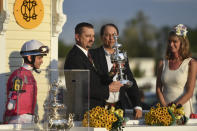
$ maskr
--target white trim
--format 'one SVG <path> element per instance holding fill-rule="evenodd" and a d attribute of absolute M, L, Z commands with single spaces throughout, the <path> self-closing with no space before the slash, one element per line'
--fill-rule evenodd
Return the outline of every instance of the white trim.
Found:
<path fill-rule="evenodd" d="M 0 95 L 0 101 L 2 109 L 1 107 L 0 110 L 0 122 L 4 121 L 3 120 L 3 116 L 5 108 L 3 107 L 5 107 L 6 99 L 6 73 L 7 75 L 6 70 L 6 48 L 5 37 L 1 35 L 0 36 L 0 62 L 1 60 L 0 69 L 0 86 L 1 90 Z"/>
<path fill-rule="evenodd" d="M 63 4 L 64 0 L 52 0 L 52 17 L 53 15 L 52 22 L 52 36 L 57 37 L 59 37 L 59 35 L 62 31 L 63 26 L 65 23 L 67 19 L 67 17 L 63 12 Z"/>
<path fill-rule="evenodd" d="M 9 13 L 8 8 L 7 0 L 3 0 L 3 5 L 2 9 L 0 13 L 0 62 L 1 60 L 0 69 L 0 88 L 1 86 L 0 99 L 1 107 L 2 107 L 4 108 L 0 108 L 0 120 L 2 123 L 3 119 L 4 110 L 6 99 L 5 101 L 6 97 L 6 73 L 7 75 L 6 70 L 6 64 L 7 60 L 6 55 L 6 44 L 5 35 L 7 28 L 7 26 L 9 22 L 10 17 Z"/>
<path fill-rule="evenodd" d="M 6 47 L 5 36 L 4 35 L 0 35 L 0 62 L 1 60 L 0 69 L 0 75 L 6 73 L 5 70 L 6 70 L 5 65 L 6 67 Z M 2 80 L 0 83 L 1 85 Z"/>
<path fill-rule="evenodd" d="M 5 34 L 7 27 L 8 22 L 9 24 L 10 15 L 8 9 L 8 7 L 7 0 L 3 0 L 3 8 L 1 12 L 0 13 L 0 35 L 1 35 Z"/>
<path fill-rule="evenodd" d="M 65 14 L 63 12 L 63 4 L 64 0 L 51 0 L 52 4 L 51 2 L 52 8 L 51 6 L 52 12 L 52 29 L 51 46 L 51 50 L 50 48 L 51 54 L 50 52 L 51 56 L 50 67 L 52 69 L 58 69 L 58 41 L 59 35 L 62 31 L 63 26 L 65 23 L 67 18 Z M 58 76 L 58 72 L 56 72 L 51 73 L 51 82 L 54 82 L 52 81 L 57 80 Z"/>

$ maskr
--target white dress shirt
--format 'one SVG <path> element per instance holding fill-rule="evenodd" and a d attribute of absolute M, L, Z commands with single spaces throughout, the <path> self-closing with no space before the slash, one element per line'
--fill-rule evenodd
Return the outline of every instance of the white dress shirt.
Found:
<path fill-rule="evenodd" d="M 120 92 L 109 92 L 109 98 L 105 101 L 109 103 L 114 103 L 119 101 L 119 96 Z M 107 61 L 108 71 L 109 73 L 113 65 L 111 61 L 110 55 L 104 48 L 105 54 L 106 59 Z M 113 77 L 113 81 L 117 81 L 117 74 Z M 141 110 L 143 109 L 139 106 L 135 106 L 137 107 L 134 107 L 134 109 L 138 109 Z"/>
<path fill-rule="evenodd" d="M 77 44 L 74 44 L 80 49 L 81 49 L 84 54 L 88 57 L 88 51 L 83 48 Z"/>
<path fill-rule="evenodd" d="M 105 101 L 109 103 L 114 103 L 119 101 L 119 92 L 109 92 L 109 98 Z M 104 48 L 105 54 L 105 55 L 107 63 L 108 68 L 108 72 L 110 72 L 110 71 L 113 66 L 113 65 L 111 61 L 110 55 Z M 117 81 L 117 74 L 113 77 L 113 81 Z"/>

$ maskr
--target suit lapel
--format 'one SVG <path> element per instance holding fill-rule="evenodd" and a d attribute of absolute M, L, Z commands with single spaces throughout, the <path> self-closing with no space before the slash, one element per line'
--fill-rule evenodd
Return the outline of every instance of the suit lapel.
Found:
<path fill-rule="evenodd" d="M 104 48 L 102 45 L 100 48 L 101 60 L 100 64 L 101 63 L 102 63 L 103 71 L 104 72 L 108 72 L 107 60 L 106 60 Z"/>
<path fill-rule="evenodd" d="M 90 62 L 88 58 L 81 49 L 79 49 L 75 44 L 75 47 L 74 47 L 77 52 L 79 52 L 79 57 L 83 57 L 82 58 L 84 61 L 85 66 L 86 65 L 88 69 L 92 70 L 96 70 L 92 63 Z"/>

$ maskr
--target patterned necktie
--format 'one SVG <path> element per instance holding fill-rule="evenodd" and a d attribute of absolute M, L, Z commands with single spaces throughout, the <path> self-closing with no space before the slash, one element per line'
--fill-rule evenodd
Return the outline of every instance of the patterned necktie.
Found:
<path fill-rule="evenodd" d="M 92 65 L 93 64 L 94 66 L 93 61 L 93 60 L 90 53 L 88 51 L 88 58 Z"/>

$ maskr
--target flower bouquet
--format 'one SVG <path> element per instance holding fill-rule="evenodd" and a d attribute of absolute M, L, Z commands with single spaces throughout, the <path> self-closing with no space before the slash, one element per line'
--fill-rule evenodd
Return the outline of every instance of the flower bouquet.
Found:
<path fill-rule="evenodd" d="M 118 129 L 117 130 L 121 129 L 124 122 L 123 114 L 123 110 L 119 109 L 115 110 L 114 106 L 113 108 L 112 106 L 110 110 L 108 110 L 103 107 L 98 106 L 94 108 L 93 108 L 85 113 L 84 116 L 82 123 L 83 126 L 86 127 L 103 127 L 107 129 L 108 130 Z"/>
<path fill-rule="evenodd" d="M 145 114 L 145 123 L 149 125 L 167 126 L 178 124 L 176 125 L 182 125 L 186 123 L 188 119 L 185 115 L 184 110 L 182 106 L 177 106 L 174 104 L 170 105 L 172 106 L 165 107 L 161 107 L 159 103 L 155 106 L 157 107 L 152 107 L 149 112 Z"/>
<path fill-rule="evenodd" d="M 175 106 L 177 105 L 173 104 L 167 108 L 171 111 L 175 118 L 177 126 L 178 125 L 182 125 L 186 124 L 186 123 L 188 120 L 189 119 L 185 116 L 184 109 L 182 106 L 182 105 Z"/>

